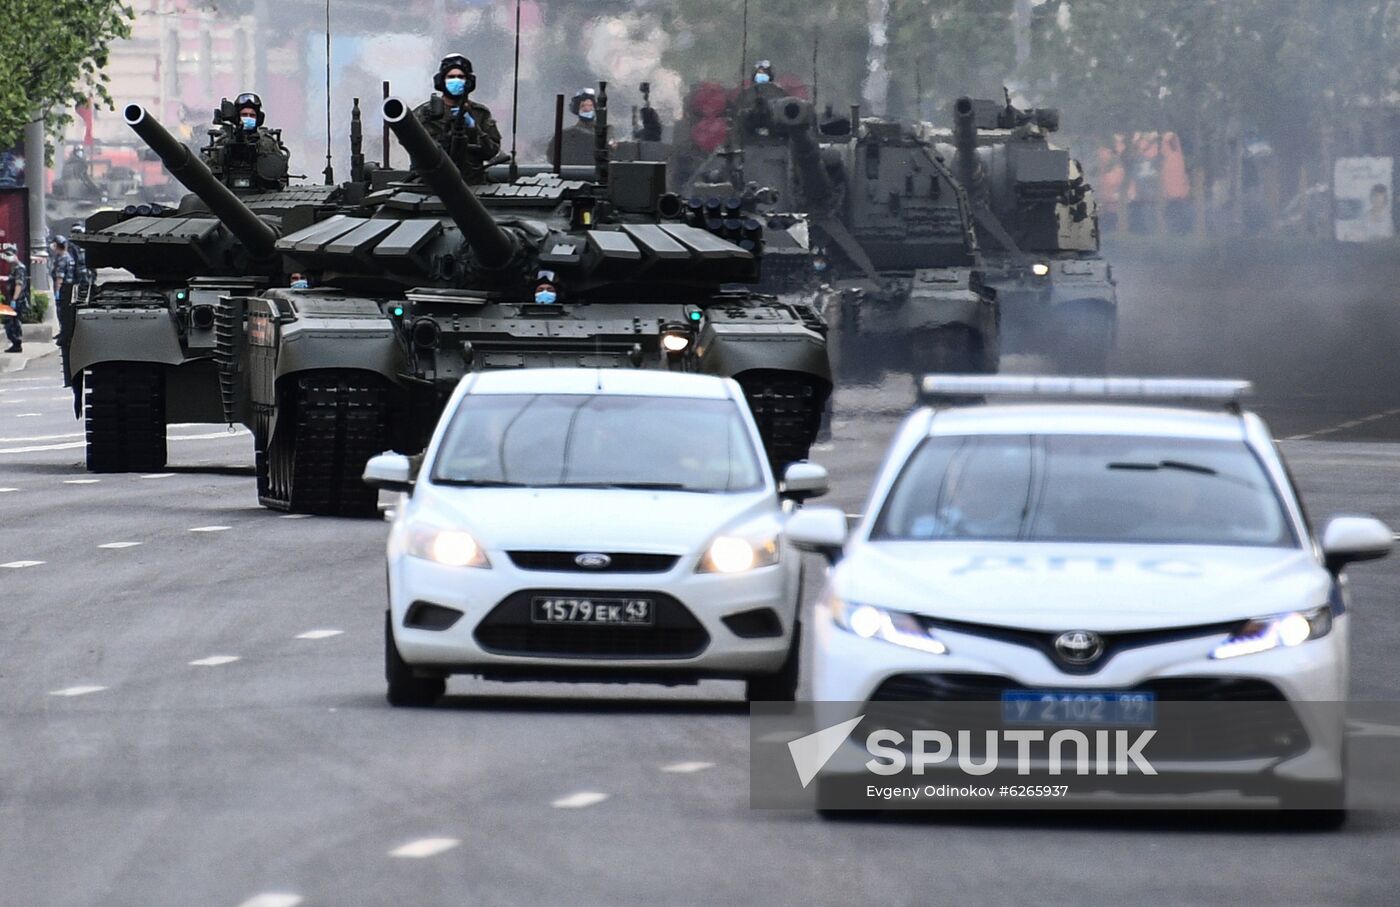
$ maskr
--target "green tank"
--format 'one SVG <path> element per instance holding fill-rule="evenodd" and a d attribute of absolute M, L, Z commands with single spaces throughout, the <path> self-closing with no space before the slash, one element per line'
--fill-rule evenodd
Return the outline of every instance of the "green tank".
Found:
<path fill-rule="evenodd" d="M 230 320 L 228 299 L 249 297 L 286 282 L 285 257 L 275 248 L 277 237 L 332 215 L 346 192 L 339 186 L 307 186 L 268 191 L 236 191 L 219 180 L 204 163 L 137 104 L 124 108 L 124 120 L 160 156 L 170 173 L 191 192 L 176 207 L 142 203 L 89 216 L 84 234 L 75 238 L 86 252 L 89 269 L 120 269 L 78 289 L 68 362 L 75 396 L 75 414 L 85 418 L 87 467 L 96 472 L 151 471 L 166 464 L 166 424 L 191 422 L 224 423 L 249 420 L 227 372 L 221 370 L 215 351 L 243 326 Z"/>
<path fill-rule="evenodd" d="M 714 223 L 695 215 L 665 190 L 665 164 L 600 160 L 596 168 L 491 172 L 502 180 L 471 188 L 401 100 L 385 99 L 382 117 L 411 157 L 412 174 L 376 172 L 365 197 L 322 220 L 279 233 L 273 248 L 288 264 L 313 276 L 315 290 L 276 288 L 232 300 L 231 324 L 247 325 L 216 353 L 224 373 L 234 374 L 255 437 L 260 500 L 267 506 L 297 512 L 373 515 L 376 495 L 359 480 L 367 458 L 388 448 L 414 454 L 424 447 L 445 402 L 463 376 L 475 370 L 529 367 L 636 368 L 696 372 L 732 377 L 745 389 L 775 471 L 809 454 L 831 386 L 825 323 L 816 309 L 760 294 L 745 286 L 760 278 L 763 226 L 752 218 L 726 218 Z M 536 304 L 533 289 L 541 271 L 549 271 L 561 297 L 553 304 Z M 598 97 L 597 129 L 607 134 L 605 85 Z"/>
<path fill-rule="evenodd" d="M 952 128 L 930 134 L 967 189 L 983 254 L 987 285 L 996 289 L 1001 304 L 1008 350 L 1051 356 L 1067 371 L 1103 373 L 1115 341 L 1117 318 L 1116 286 L 1110 265 L 1100 253 L 1098 212 L 1093 192 L 1078 162 L 1048 139 L 1059 127 L 1059 111 L 1050 108 L 1019 110 L 1008 99 L 1004 103 L 962 97 L 952 104 Z"/>
<path fill-rule="evenodd" d="M 832 324 L 839 373 L 859 381 L 885 370 L 991 372 L 998 368 L 1000 352 L 999 310 L 995 294 L 984 285 L 979 246 L 969 203 L 958 180 L 928 142 L 897 121 L 861 117 L 854 107 L 849 117 L 818 117 L 808 101 L 795 97 L 755 97 L 734 127 L 734 138 L 702 164 L 685 190 L 700 200 L 737 190 L 780 225 L 795 220 L 804 234 L 803 255 L 783 271 L 788 291 L 817 298 Z"/>

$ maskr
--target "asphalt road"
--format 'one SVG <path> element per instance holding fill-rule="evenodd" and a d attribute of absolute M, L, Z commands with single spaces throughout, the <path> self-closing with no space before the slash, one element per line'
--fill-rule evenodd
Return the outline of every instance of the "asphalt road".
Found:
<path fill-rule="evenodd" d="M 173 427 L 170 467 L 162 474 L 89 476 L 84 470 L 81 430 L 51 358 L 0 378 L 0 604 L 0 905 L 248 905 L 732 903 L 1392 903 L 1400 874 L 1400 813 L 1361 807 L 1341 833 L 1308 833 L 1278 829 L 1270 821 L 1191 816 L 1000 816 L 828 824 L 809 814 L 749 810 L 747 711 L 737 682 L 674 688 L 488 684 L 454 677 L 445 704 L 433 710 L 393 710 L 383 701 L 383 523 L 279 516 L 255 504 L 250 437 L 209 426 Z M 1400 527 L 1400 444 L 1349 440 L 1377 427 L 1374 420 L 1284 445 L 1314 515 L 1367 509 Z M 854 512 L 910 394 L 905 383 L 841 392 L 831 441 L 815 454 L 835 474 L 833 501 Z M 1399 559 L 1354 567 L 1354 692 L 1358 697 L 1400 701 Z M 1287 435 L 1311 434 L 1357 418 L 1347 410 L 1283 394 L 1263 400 L 1288 421 Z M 1394 758 L 1400 738 L 1370 735 L 1352 744 L 1366 758 Z M 1140 361 L 1129 332 L 1121 359 Z"/>

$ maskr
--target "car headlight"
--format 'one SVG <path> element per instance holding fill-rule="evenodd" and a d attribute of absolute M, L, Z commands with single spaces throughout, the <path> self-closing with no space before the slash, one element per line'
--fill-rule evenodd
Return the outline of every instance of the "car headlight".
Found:
<path fill-rule="evenodd" d="M 763 567 L 771 566 L 778 563 L 780 555 L 778 536 L 774 534 L 757 537 L 747 537 L 740 535 L 722 535 L 715 538 L 700 561 L 698 572 L 707 573 L 736 574 Z"/>
<path fill-rule="evenodd" d="M 1312 610 L 1291 612 L 1248 620 L 1224 642 L 1212 652 L 1212 659 L 1222 659 L 1258 653 L 1278 648 L 1294 647 L 1312 639 L 1326 635 L 1332 628 L 1331 606 L 1325 605 Z"/>
<path fill-rule="evenodd" d="M 1048 276 L 1050 272 L 1050 268 L 1049 264 L 1042 262 L 1036 262 L 1031 265 L 1031 271 L 1034 276 L 1039 277 L 1044 277 Z"/>
<path fill-rule="evenodd" d="M 490 568 L 490 563 L 481 547 L 473 536 L 465 531 L 444 529 L 422 525 L 409 525 L 405 531 L 405 553 L 446 566 Z"/>
<path fill-rule="evenodd" d="M 877 639 L 896 645 L 935 655 L 948 654 L 947 646 L 929 630 L 923 627 L 913 615 L 906 612 L 890 610 L 866 604 L 847 602 L 833 595 L 827 602 L 834 621 L 841 628 L 862 638 Z"/>

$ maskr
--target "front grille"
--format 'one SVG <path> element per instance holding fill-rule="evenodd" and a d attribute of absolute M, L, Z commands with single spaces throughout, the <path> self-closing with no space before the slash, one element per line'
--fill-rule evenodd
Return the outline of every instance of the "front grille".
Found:
<path fill-rule="evenodd" d="M 496 605 L 478 625 L 473 635 L 483 649 L 494 654 L 575 658 L 648 659 L 689 658 L 702 653 L 709 643 L 708 633 L 684 605 L 671 596 L 653 591 L 620 590 L 616 591 L 536 589 L 517 592 Z M 654 601 L 655 621 L 653 626 L 536 624 L 531 622 L 531 604 L 534 597 L 587 598 L 601 596 L 621 598 L 645 598 Z"/>
<path fill-rule="evenodd" d="M 1151 743 L 1151 758 L 1158 760 L 1208 761 L 1290 757 L 1305 750 L 1310 742 L 1298 716 L 1279 689 L 1266 681 L 1250 678 L 1181 677 L 1149 680 L 1129 690 L 1156 694 L 1156 736 Z M 930 707 L 896 706 L 888 717 L 910 730 L 918 728 L 969 729 L 976 744 L 985 739 L 983 731 L 1003 727 L 999 704 L 976 708 L 951 706 L 940 713 L 938 703 L 999 703 L 1004 691 L 1027 686 L 1005 676 L 956 673 L 909 673 L 889 676 L 870 697 L 870 703 L 927 703 Z M 866 718 L 872 731 L 884 719 L 872 714 Z M 1014 759 L 1014 746 L 1001 755 Z"/>
<path fill-rule="evenodd" d="M 580 555 L 595 552 L 563 551 L 508 551 L 507 555 L 515 566 L 523 570 L 536 571 L 602 573 L 663 573 L 672 569 L 679 560 L 679 555 L 623 552 L 598 552 L 609 558 L 609 563 L 602 567 L 581 566 L 576 560 Z"/>
<path fill-rule="evenodd" d="M 1126 650 L 1184 640 L 1225 634 L 1238 626 L 1240 621 L 1179 627 L 1172 627 L 1146 630 L 1102 633 L 1104 648 L 1102 655 L 1090 664 L 1077 665 L 1064 661 L 1055 649 L 1055 641 L 1062 631 L 1049 632 L 949 620 L 916 615 L 916 619 L 926 629 L 936 634 L 941 629 L 1001 641 L 1034 649 L 1041 652 L 1061 670 L 1068 674 L 1085 675 L 1098 672 L 1118 654 Z M 1065 630 L 1077 629 L 1065 626 Z"/>

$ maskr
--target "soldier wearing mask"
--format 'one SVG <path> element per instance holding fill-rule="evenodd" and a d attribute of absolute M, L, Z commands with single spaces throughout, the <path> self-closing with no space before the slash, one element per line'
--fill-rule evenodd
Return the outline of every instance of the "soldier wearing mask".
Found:
<path fill-rule="evenodd" d="M 468 98 L 477 85 L 470 60 L 462 54 L 452 54 L 442 59 L 433 84 L 440 94 L 415 108 L 414 114 L 429 133 L 448 154 L 465 180 L 472 184 L 484 182 L 486 168 L 501 151 L 501 135 L 489 108 Z"/>
<path fill-rule="evenodd" d="M 737 120 L 748 133 L 758 135 L 768 135 L 772 128 L 773 122 L 769 105 L 787 96 L 788 92 L 783 89 L 774 82 L 772 61 L 765 59 L 756 62 L 751 83 L 742 90 L 737 102 Z"/>
<path fill-rule="evenodd" d="M 27 310 L 29 299 L 29 281 L 27 268 L 20 260 L 14 248 L 7 244 L 0 252 L 0 260 L 4 261 L 8 269 L 8 284 L 3 295 L 3 301 L 17 312 L 14 316 L 7 316 L 3 319 L 5 338 L 11 342 L 5 353 L 22 353 L 22 333 L 21 318 Z"/>
<path fill-rule="evenodd" d="M 576 117 L 576 122 L 564 130 L 560 143 L 562 164 L 589 166 L 595 163 L 596 147 L 595 131 L 596 105 L 596 91 L 592 89 L 581 89 L 573 95 L 568 108 Z M 549 163 L 554 164 L 552 141 L 548 151 Z"/>
<path fill-rule="evenodd" d="M 273 190 L 285 187 L 288 180 L 290 151 L 281 143 L 280 131 L 267 128 L 261 100 L 257 93 L 243 92 L 230 106 L 226 100 L 214 120 L 220 128 L 211 132 L 211 143 L 203 151 L 203 157 L 217 178 L 234 190 Z"/>

